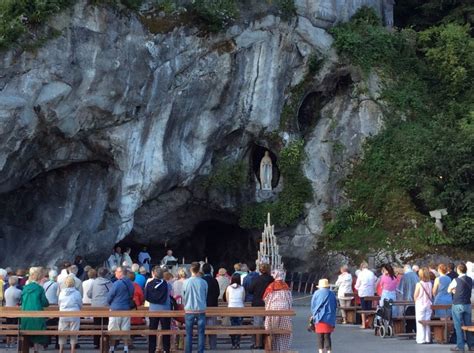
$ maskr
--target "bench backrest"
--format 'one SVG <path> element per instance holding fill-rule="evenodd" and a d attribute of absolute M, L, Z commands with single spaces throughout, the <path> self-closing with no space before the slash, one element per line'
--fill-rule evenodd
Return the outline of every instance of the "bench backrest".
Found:
<path fill-rule="evenodd" d="M 56 308 L 55 310 L 35 311 L 23 311 L 19 309 L 0 309 L 0 317 L 10 318 L 35 317 L 47 317 L 51 318 L 66 317 L 94 317 L 98 318 L 115 317 L 169 317 L 171 318 L 184 317 L 185 311 L 149 311 L 148 308 L 141 308 L 138 310 L 112 311 L 107 308 L 93 308 L 89 307 L 78 311 L 60 311 Z M 206 310 L 206 316 L 213 317 L 241 317 L 264 316 L 295 316 L 295 310 L 265 310 L 265 308 L 248 307 L 240 308 L 233 308 L 211 307 Z"/>

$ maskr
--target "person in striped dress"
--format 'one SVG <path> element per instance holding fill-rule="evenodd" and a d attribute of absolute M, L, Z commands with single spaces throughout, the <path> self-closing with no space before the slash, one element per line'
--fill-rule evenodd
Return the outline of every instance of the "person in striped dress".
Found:
<path fill-rule="evenodd" d="M 266 310 L 290 310 L 292 307 L 292 294 L 290 289 L 285 282 L 285 272 L 281 270 L 276 270 L 272 272 L 272 276 L 274 277 L 275 281 L 269 284 L 264 293 L 263 298 Z M 265 319 L 265 329 L 292 329 L 292 321 L 291 317 L 275 317 L 267 316 Z M 279 335 L 272 335 L 272 351 L 289 351 L 291 346 L 292 334 L 281 334 Z"/>

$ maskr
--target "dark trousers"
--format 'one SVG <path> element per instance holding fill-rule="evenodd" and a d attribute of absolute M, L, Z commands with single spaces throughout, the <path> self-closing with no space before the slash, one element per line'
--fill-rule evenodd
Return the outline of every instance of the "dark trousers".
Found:
<path fill-rule="evenodd" d="M 161 330 L 170 330 L 171 322 L 171 318 L 159 318 L 151 317 L 150 321 L 149 330 L 157 330 L 161 321 Z M 149 338 L 149 353 L 155 353 L 156 347 L 156 335 L 150 335 Z M 169 353 L 170 351 L 170 335 L 163 335 L 163 351 Z M 159 331 L 156 332 L 159 334 Z"/>
<path fill-rule="evenodd" d="M 231 326 L 241 326 L 242 322 L 242 318 L 240 317 L 232 317 L 230 318 Z M 229 335 L 231 336 L 231 340 L 232 346 L 240 345 L 241 335 Z"/>
<path fill-rule="evenodd" d="M 372 310 L 372 301 L 368 300 L 364 300 L 366 299 L 364 297 L 360 297 L 361 305 L 361 309 L 364 310 Z"/>
<path fill-rule="evenodd" d="M 94 317 L 93 320 L 94 325 L 101 325 L 102 322 L 105 328 L 106 330 L 107 328 L 108 322 L 108 318 L 103 318 L 103 321 L 102 320 L 102 318 L 98 318 Z M 94 346 L 99 347 L 100 347 L 100 336 L 93 336 L 93 340 Z"/>
<path fill-rule="evenodd" d="M 322 350 L 326 349 L 327 350 L 331 350 L 331 333 L 317 333 L 318 341 L 318 349 Z"/>

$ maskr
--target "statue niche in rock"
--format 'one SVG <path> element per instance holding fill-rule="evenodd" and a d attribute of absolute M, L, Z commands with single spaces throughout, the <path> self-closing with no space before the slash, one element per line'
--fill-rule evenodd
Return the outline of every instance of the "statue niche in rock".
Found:
<path fill-rule="evenodd" d="M 266 190 L 271 191 L 272 189 L 272 167 L 273 169 L 272 161 L 270 156 L 269 151 L 265 151 L 265 154 L 260 163 L 260 176 L 261 190 Z"/>

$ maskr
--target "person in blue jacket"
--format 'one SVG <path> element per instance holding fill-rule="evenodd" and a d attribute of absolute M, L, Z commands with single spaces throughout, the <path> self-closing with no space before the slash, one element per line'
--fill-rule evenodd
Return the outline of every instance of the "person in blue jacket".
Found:
<path fill-rule="evenodd" d="M 312 317 L 315 327 L 315 331 L 318 338 L 318 345 L 319 353 L 327 352 L 325 353 L 331 353 L 331 334 L 334 330 L 336 323 L 337 300 L 335 295 L 329 288 L 329 283 L 328 279 L 320 279 L 318 285 L 318 290 L 313 295 L 311 302 L 311 311 Z"/>

